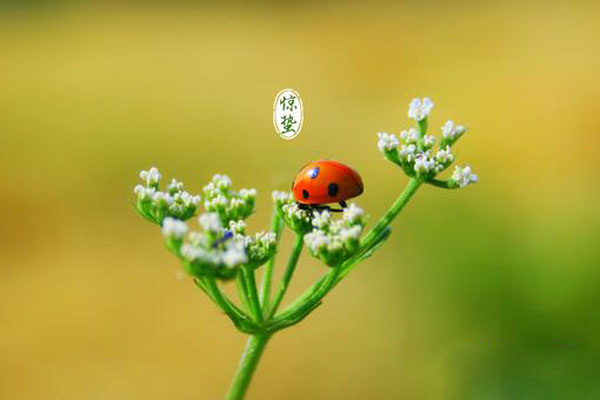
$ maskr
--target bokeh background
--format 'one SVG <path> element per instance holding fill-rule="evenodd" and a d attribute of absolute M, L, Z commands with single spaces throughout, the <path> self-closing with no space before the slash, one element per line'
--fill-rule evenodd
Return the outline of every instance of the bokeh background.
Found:
<path fill-rule="evenodd" d="M 245 340 L 191 282 L 180 277 L 178 264 L 163 248 L 159 231 L 134 213 L 132 189 L 140 169 L 156 165 L 167 179 L 178 177 L 196 191 L 216 172 L 228 172 L 237 186 L 258 188 L 258 211 L 250 220 L 252 230 L 268 228 L 272 189 L 287 189 L 295 172 L 308 160 L 325 157 L 342 160 L 361 171 L 367 191 L 357 200 L 375 220 L 402 189 L 407 179 L 377 152 L 375 132 L 407 128 L 406 106 L 413 96 L 431 96 L 436 104 L 430 126 L 436 130 L 450 117 L 471 127 L 458 146 L 459 163 L 472 165 L 482 182 L 459 192 L 424 187 L 394 224 L 394 234 L 383 249 L 349 276 L 303 324 L 278 334 L 270 343 L 247 397 L 258 399 L 600 399 L 600 248 L 598 158 L 600 111 L 600 2 L 451 2 L 427 1 L 400 4 L 323 2 L 296 3 L 46 2 L 4 2 L 0 9 L 0 203 L 0 398 L 12 399 L 217 399 L 225 393 Z M 292 142 L 278 139 L 271 123 L 274 93 L 285 87 L 294 87 L 302 94 L 307 112 L 303 132 Z M 304 256 L 290 294 L 298 294 L 326 268 Z M 285 235 L 283 257 L 289 250 L 291 235 Z"/>

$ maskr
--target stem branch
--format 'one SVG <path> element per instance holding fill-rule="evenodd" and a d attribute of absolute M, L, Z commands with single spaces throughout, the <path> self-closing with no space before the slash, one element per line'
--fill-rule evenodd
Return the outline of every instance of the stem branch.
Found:
<path fill-rule="evenodd" d="M 295 240 L 294 247 L 291 254 L 279 288 L 276 294 L 269 312 L 268 317 L 271 318 L 276 312 L 288 288 L 295 269 L 302 250 L 303 244 L 304 243 L 303 236 L 297 233 Z"/>

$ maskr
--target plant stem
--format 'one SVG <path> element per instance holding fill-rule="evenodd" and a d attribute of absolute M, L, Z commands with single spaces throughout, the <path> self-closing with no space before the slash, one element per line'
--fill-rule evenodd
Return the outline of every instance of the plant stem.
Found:
<path fill-rule="evenodd" d="M 415 178 L 411 178 L 405 188 L 385 214 L 371 230 L 364 237 L 361 241 L 361 250 L 367 250 L 399 213 L 408 202 L 413 195 L 414 195 L 421 184 L 421 182 Z"/>
<path fill-rule="evenodd" d="M 262 312 L 258 295 L 258 292 L 255 279 L 254 270 L 243 266 L 241 272 L 246 283 L 246 288 L 250 307 L 257 323 L 262 322 Z"/>
<path fill-rule="evenodd" d="M 244 397 L 262 354 L 271 335 L 269 334 L 258 334 L 250 337 L 247 342 L 239 363 L 238 368 L 232 382 L 226 398 L 228 400 L 242 400 Z"/>
<path fill-rule="evenodd" d="M 276 312 L 288 288 L 296 266 L 301 253 L 304 241 L 302 235 L 296 234 L 295 240 L 294 247 L 291 254 L 278 291 L 276 294 L 269 312 L 268 317 L 272 317 Z"/>
<path fill-rule="evenodd" d="M 260 299 L 263 311 L 266 313 L 269 303 L 274 266 L 283 226 L 281 217 L 277 211 L 276 205 L 273 212 L 272 227 L 272 232 L 276 233 L 275 254 L 270 259 L 265 267 L 260 290 Z"/>

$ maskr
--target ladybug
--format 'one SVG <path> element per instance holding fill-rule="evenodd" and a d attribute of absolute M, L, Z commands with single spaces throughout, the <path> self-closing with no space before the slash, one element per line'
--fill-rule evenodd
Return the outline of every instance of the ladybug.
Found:
<path fill-rule="evenodd" d="M 346 165 L 340 162 L 332 160 L 321 160 L 308 163 L 298 173 L 292 185 L 292 190 L 294 198 L 301 208 L 312 208 L 327 209 L 333 211 L 344 211 L 337 209 L 332 209 L 324 204 L 333 203 L 339 203 L 342 208 L 347 208 L 346 200 L 360 195 L 364 190 L 363 182 L 358 172 Z"/>

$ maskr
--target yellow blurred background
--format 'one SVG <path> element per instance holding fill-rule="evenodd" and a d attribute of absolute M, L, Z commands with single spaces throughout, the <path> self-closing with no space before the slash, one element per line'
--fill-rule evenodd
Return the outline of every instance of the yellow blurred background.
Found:
<path fill-rule="evenodd" d="M 323 2 L 289 5 L 282 3 L 183 3 L 11 2 L 0 7 L 0 206 L 3 211 L 0 234 L 0 399 L 218 399 L 225 393 L 245 340 L 194 285 L 178 276 L 179 264 L 163 248 L 160 232 L 133 212 L 133 190 L 139 170 L 156 164 L 167 180 L 175 176 L 197 191 L 216 171 L 230 174 L 236 187 L 258 188 L 257 212 L 249 221 L 253 231 L 269 227 L 272 189 L 287 189 L 297 169 L 309 160 L 328 157 L 344 161 L 361 171 L 367 191 L 356 201 L 376 220 L 398 194 L 407 179 L 377 152 L 375 132 L 407 128 L 406 106 L 413 96 L 431 96 L 436 104 L 430 125 L 436 132 L 449 117 L 471 128 L 458 145 L 459 164 L 471 164 L 481 182 L 458 192 L 423 187 L 394 225 L 393 235 L 382 250 L 352 273 L 304 323 L 280 333 L 271 341 L 248 394 L 251 399 L 600 399 L 600 279 L 598 158 L 600 111 L 600 4 L 596 2 L 423 2 L 400 4 Z M 279 140 L 272 125 L 272 101 L 278 89 L 294 86 L 303 96 L 307 113 L 303 132 L 293 141 Z M 326 269 L 304 255 L 290 294 L 298 294 Z M 286 233 L 279 271 L 292 241 Z"/>

